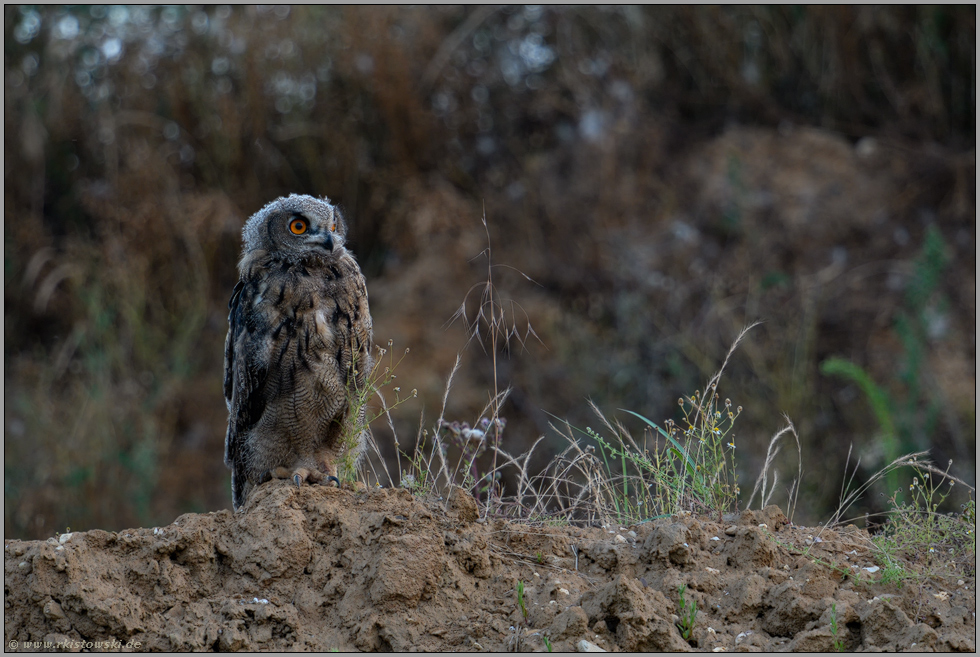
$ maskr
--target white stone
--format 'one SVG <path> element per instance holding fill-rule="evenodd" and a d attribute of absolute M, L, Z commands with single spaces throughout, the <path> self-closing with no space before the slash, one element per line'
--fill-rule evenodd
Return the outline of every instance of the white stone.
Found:
<path fill-rule="evenodd" d="M 592 643 L 588 641 L 583 639 L 578 642 L 577 647 L 578 652 L 606 652 L 605 650 Z"/>

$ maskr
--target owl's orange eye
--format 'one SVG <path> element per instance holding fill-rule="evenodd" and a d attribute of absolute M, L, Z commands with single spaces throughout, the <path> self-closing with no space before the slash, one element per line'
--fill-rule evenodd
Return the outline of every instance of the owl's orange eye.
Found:
<path fill-rule="evenodd" d="M 306 232 L 308 227 L 307 223 L 305 220 L 298 218 L 291 220 L 289 227 L 293 234 L 300 235 Z"/>

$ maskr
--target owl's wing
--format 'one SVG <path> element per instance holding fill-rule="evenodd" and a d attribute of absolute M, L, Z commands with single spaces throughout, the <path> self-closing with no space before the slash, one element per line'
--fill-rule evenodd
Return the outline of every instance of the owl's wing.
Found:
<path fill-rule="evenodd" d="M 357 384 L 362 385 L 365 377 L 371 370 L 373 360 L 372 356 L 373 348 L 373 323 L 368 304 L 368 294 L 365 280 L 356 265 L 352 262 L 352 271 L 349 277 L 353 282 L 352 296 L 354 305 L 353 314 L 354 321 L 351 327 L 354 348 L 358 353 L 359 361 L 357 365 L 358 375 Z"/>
<path fill-rule="evenodd" d="M 229 411 L 229 417 L 225 448 L 225 462 L 233 471 L 233 477 L 241 472 L 240 454 L 243 439 L 248 430 L 258 422 L 264 412 L 266 403 L 264 391 L 270 356 L 267 349 L 261 347 L 265 342 L 257 333 L 257 323 L 252 310 L 254 287 L 243 280 L 237 283 L 229 303 L 229 329 L 225 347 L 224 392 Z"/>

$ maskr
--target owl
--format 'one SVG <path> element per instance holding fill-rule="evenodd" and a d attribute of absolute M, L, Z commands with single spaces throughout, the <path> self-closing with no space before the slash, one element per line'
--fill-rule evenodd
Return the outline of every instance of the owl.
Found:
<path fill-rule="evenodd" d="M 353 255 L 345 248 L 346 224 L 339 210 L 327 200 L 296 194 L 274 200 L 251 217 L 244 226 L 240 276 L 229 303 L 229 329 L 225 343 L 224 392 L 229 413 L 225 445 L 225 463 L 232 471 L 232 493 L 235 510 L 240 509 L 252 488 L 273 478 L 290 479 L 297 484 L 338 482 L 336 464 L 341 454 L 344 428 L 364 427 L 364 406 L 353 419 L 351 392 L 364 389 L 367 374 L 371 369 L 373 331 L 365 280 Z M 365 428 L 352 449 L 355 459 L 361 454 L 366 438 Z"/>

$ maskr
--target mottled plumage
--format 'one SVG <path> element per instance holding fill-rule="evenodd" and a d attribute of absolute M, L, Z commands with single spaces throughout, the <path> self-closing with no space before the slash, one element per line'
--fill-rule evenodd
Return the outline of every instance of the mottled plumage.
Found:
<path fill-rule="evenodd" d="M 371 366 L 372 326 L 365 280 L 352 254 L 344 247 L 347 227 L 339 211 L 328 202 L 308 196 L 293 195 L 273 201 L 250 218 L 243 229 L 243 251 L 239 267 L 240 277 L 229 303 L 229 330 L 226 341 L 224 391 L 229 413 L 224 462 L 231 469 L 234 508 L 240 508 L 253 487 L 271 478 L 291 478 L 297 483 L 320 483 L 337 476 L 336 466 L 341 450 L 341 432 L 350 413 L 350 390 L 362 389 Z M 363 433 L 354 450 L 363 450 Z M 363 409 L 356 425 L 363 426 Z"/>

